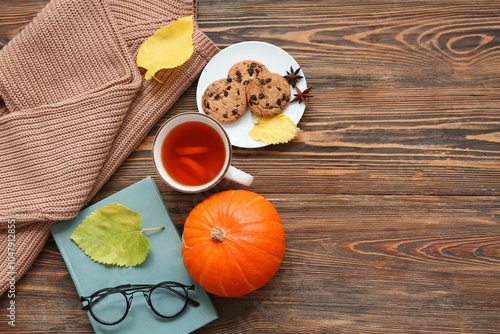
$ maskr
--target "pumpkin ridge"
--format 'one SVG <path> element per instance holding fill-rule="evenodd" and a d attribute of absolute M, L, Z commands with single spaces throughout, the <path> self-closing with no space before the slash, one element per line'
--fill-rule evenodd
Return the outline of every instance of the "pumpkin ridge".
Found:
<path fill-rule="evenodd" d="M 192 244 L 196 245 L 197 246 L 201 243 L 205 245 L 207 244 L 207 240 L 203 236 L 203 232 L 205 232 L 207 228 L 202 229 L 200 228 L 194 228 L 190 226 L 191 227 L 184 228 L 184 232 L 182 236 L 184 240 L 184 245 L 189 249 L 193 248 Z M 186 237 L 183 236 L 188 235 L 189 242 L 191 246 L 188 246 L 187 242 L 185 241 Z"/>
<path fill-rule="evenodd" d="M 205 265 L 205 266 L 201 272 L 200 272 L 198 280 L 199 280 L 198 284 L 202 286 L 204 285 L 204 282 L 203 281 L 207 271 L 210 271 L 210 267 L 209 265 Z M 227 296 L 228 296 L 223 286 L 221 281 L 219 279 L 219 286 L 222 290 L 224 295 Z M 226 248 L 225 252 L 227 252 L 227 248 L 226 242 L 221 242 L 222 246 L 225 248 Z M 216 258 L 221 255 L 220 254 L 216 256 L 213 257 Z M 213 258 L 209 260 L 213 262 Z"/>
<path fill-rule="evenodd" d="M 204 206 L 203 202 L 199 204 L 199 208 L 203 210 L 206 216 L 210 218 L 210 219 L 205 220 L 208 222 L 206 223 L 212 223 L 212 225 L 213 226 L 211 226 L 207 224 L 207 227 L 214 227 L 213 225 L 214 225 L 213 223 L 215 220 L 213 216 L 211 214 L 209 210 Z"/>
<path fill-rule="evenodd" d="M 252 201 L 248 202 L 246 206 L 243 208 L 245 209 L 247 208 L 254 203 L 258 201 L 263 199 L 267 201 L 263 196 L 259 195 L 257 195 Z"/>
<path fill-rule="evenodd" d="M 247 284 L 247 286 L 251 288 L 250 292 L 254 291 L 258 288 L 260 288 L 263 284 L 259 283 L 258 282 L 256 287 L 246 276 L 239 263 L 234 257 L 230 252 L 232 258 L 235 262 L 236 266 L 241 274 L 241 276 L 246 284 Z M 264 277 L 268 276 L 265 270 L 264 272 L 261 267 L 257 265 L 255 265 L 254 270 L 258 270 L 260 277 Z M 278 267 L 281 262 L 282 261 L 268 253 L 266 253 L 276 260 Z M 241 258 L 240 261 L 246 261 L 247 259 L 245 258 Z M 276 272 L 278 268 L 277 267 L 273 274 Z M 269 278 L 266 282 L 270 279 L 271 278 Z"/>
<path fill-rule="evenodd" d="M 224 205 L 221 206 L 225 209 L 224 210 L 223 216 L 234 216 L 234 214 L 235 208 L 232 207 L 233 205 L 232 201 L 237 193 L 237 192 L 238 191 L 234 190 L 229 191 L 228 189 L 229 197 L 228 196 L 227 201 L 228 205 L 224 206 Z M 232 227 L 230 226 L 225 226 L 226 231 L 232 230 Z M 239 202 L 235 203 L 238 204 L 238 203 Z"/>
<path fill-rule="evenodd" d="M 239 225 L 237 230 L 243 229 L 249 225 L 264 224 L 264 225 L 270 223 L 274 224 L 278 224 L 279 226 L 283 226 L 282 222 L 281 221 L 271 220 L 250 220 L 246 221 L 238 221 Z"/>
<path fill-rule="evenodd" d="M 228 203 L 230 203 L 233 198 L 234 194 L 235 196 L 236 190 L 231 190 L 230 193 L 230 195 L 228 199 L 227 200 Z"/>
<path fill-rule="evenodd" d="M 268 255 L 274 259 L 277 261 L 275 262 L 281 263 L 282 260 L 278 258 L 278 257 L 263 249 L 255 246 L 255 245 L 245 240 L 241 239 L 237 239 L 238 243 L 245 243 L 246 245 L 247 246 L 256 250 L 260 252 Z"/>
<path fill-rule="evenodd" d="M 221 280 L 219 280 L 219 287 L 221 290 L 224 296 L 228 296 L 227 292 L 226 292 Z"/>
<path fill-rule="evenodd" d="M 217 258 L 220 256 L 224 256 L 224 254 L 230 254 L 232 259 L 236 264 L 236 267 L 237 265 L 239 271 L 242 272 L 240 266 L 239 265 L 232 254 L 228 253 L 230 252 L 228 244 L 229 243 L 231 242 L 230 239 L 225 239 L 225 240 L 221 242 L 217 242 L 224 248 L 224 251 L 220 250 L 218 252 L 210 261 L 213 261 L 213 258 Z M 206 264 L 203 270 L 199 275 L 200 285 L 203 286 L 201 283 L 207 271 L 210 271 L 210 266 Z M 222 285 L 222 283 L 220 280 L 219 284 L 221 287 L 225 295 L 228 296 L 225 290 Z M 209 247 L 208 243 L 206 247 Z M 245 282 L 246 280 L 245 276 L 244 278 Z M 243 273 L 242 274 L 244 277 Z"/>
<path fill-rule="evenodd" d="M 229 255 L 232 261 L 243 279 L 243 280 L 252 291 L 256 290 L 256 288 L 248 279 L 245 275 L 240 265 L 237 260 L 232 253 L 233 249 L 234 248 L 227 244 L 232 242 L 228 239 L 227 239 L 222 242 L 221 241 L 222 246 L 226 249 L 225 253 Z M 206 271 L 209 270 L 208 266 L 205 266 L 205 269 L 200 273 L 199 278 L 199 283 L 202 287 L 203 285 L 203 279 Z M 228 295 L 225 289 L 221 280 L 219 280 L 219 284 L 218 284 L 222 291 L 225 296 L 229 296 Z M 231 250 L 230 252 L 228 249 L 229 247 Z"/>
<path fill-rule="evenodd" d="M 186 249 L 192 249 L 192 247 L 187 246 L 187 244 L 185 242 L 184 233 L 181 238 L 181 240 L 182 246 Z"/>
<path fill-rule="evenodd" d="M 256 290 L 256 288 L 248 279 L 241 268 L 241 267 L 237 260 L 232 253 L 229 253 L 239 271 L 244 281 L 252 291 Z M 226 247 L 228 247 L 227 244 Z"/>

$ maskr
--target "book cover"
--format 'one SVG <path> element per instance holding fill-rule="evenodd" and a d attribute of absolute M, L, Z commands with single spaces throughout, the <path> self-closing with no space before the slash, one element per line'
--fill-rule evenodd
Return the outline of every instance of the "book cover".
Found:
<path fill-rule="evenodd" d="M 115 325 L 104 325 L 99 323 L 88 313 L 89 318 L 96 333 L 163 333 L 172 333 L 179 334 L 191 332 L 218 318 L 218 314 L 209 296 L 200 286 L 195 283 L 184 268 L 181 251 L 181 241 L 179 232 L 173 222 L 157 187 L 152 178 L 146 178 L 82 210 L 77 216 L 72 219 L 61 222 L 52 227 L 51 232 L 64 260 L 78 292 L 80 296 L 88 296 L 100 289 L 125 284 L 154 284 L 165 281 L 175 281 L 188 285 L 195 284 L 195 291 L 189 291 L 189 297 L 194 299 L 200 303 L 199 308 L 188 305 L 184 312 L 172 319 L 164 319 L 154 314 L 149 308 L 145 299 L 141 293 L 134 294 L 132 307 L 123 321 Z M 120 267 L 112 265 L 105 265 L 94 261 L 84 253 L 70 237 L 74 231 L 82 222 L 88 216 L 94 211 L 111 203 L 121 204 L 138 213 L 142 216 L 142 228 L 152 228 L 165 225 L 165 229 L 142 232 L 150 241 L 150 250 L 144 262 L 134 267 Z"/>

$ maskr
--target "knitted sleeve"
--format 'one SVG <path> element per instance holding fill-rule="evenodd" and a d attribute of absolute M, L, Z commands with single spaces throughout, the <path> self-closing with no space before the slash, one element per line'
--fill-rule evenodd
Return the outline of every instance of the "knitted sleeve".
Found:
<path fill-rule="evenodd" d="M 151 128 L 198 76 L 204 65 L 219 49 L 195 26 L 194 40 L 195 52 L 189 61 L 174 70 L 163 70 L 157 75 L 165 84 L 145 81 L 135 63 L 135 56 L 140 45 L 159 28 L 183 16 L 196 15 L 196 2 L 168 0 L 52 0 L 34 20 L 0 52 L 0 178 L 0 228 L 9 219 L 16 219 L 17 223 L 40 221 L 57 221 L 73 217 L 85 205 L 140 142 Z"/>
<path fill-rule="evenodd" d="M 146 82 L 135 64 L 135 56 L 140 45 L 159 28 L 183 16 L 193 15 L 196 21 L 196 0 L 51 0 L 36 18 L 0 51 L 0 258 L 8 259 L 8 222 L 16 221 L 16 282 L 23 276 L 40 252 L 49 234 L 50 227 L 58 221 L 73 217 L 95 194 L 159 119 L 194 81 L 210 58 L 218 52 L 217 47 L 195 26 L 194 38 L 195 53 L 185 64 L 175 69 L 160 71 L 156 76 L 166 83 Z M 0 294 L 7 290 L 12 271 L 6 260 L 0 263 Z"/>
<path fill-rule="evenodd" d="M 74 216 L 84 203 L 110 150 L 116 135 L 141 84 L 141 75 L 135 67 L 124 41 L 118 34 L 110 12 L 106 10 L 102 0 L 81 1 L 77 0 L 57 0 L 49 3 L 29 25 L 0 51 L 0 95 L 5 103 L 0 119 L 0 220 L 15 219 L 18 223 L 42 220 L 60 220 Z"/>

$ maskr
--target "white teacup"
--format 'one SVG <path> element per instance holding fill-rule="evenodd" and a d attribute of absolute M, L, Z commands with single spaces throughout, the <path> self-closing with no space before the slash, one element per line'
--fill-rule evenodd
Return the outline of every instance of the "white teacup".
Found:
<path fill-rule="evenodd" d="M 232 149 L 229 137 L 222 126 L 213 118 L 207 115 L 196 112 L 186 112 L 174 116 L 167 120 L 159 129 L 154 139 L 152 152 L 154 164 L 159 174 L 166 183 L 172 188 L 185 193 L 194 193 L 206 191 L 216 185 L 224 178 L 238 183 L 247 186 L 251 185 L 254 177 L 232 166 L 231 167 Z M 188 122 L 199 122 L 209 126 L 216 131 L 218 137 L 222 140 L 225 152 L 223 156 L 225 161 L 219 160 L 222 167 L 220 171 L 217 175 L 205 176 L 210 179 L 202 184 L 192 185 L 184 184 L 177 179 L 170 175 L 164 165 L 178 162 L 166 159 L 165 147 L 162 154 L 162 148 L 164 144 L 168 147 L 173 145 L 164 143 L 170 141 L 172 136 L 180 132 L 176 129 L 172 135 L 172 130 Z M 187 165 L 183 172 L 194 174 L 205 167 L 194 161 L 197 154 L 201 151 L 205 154 L 210 154 L 205 152 L 203 148 L 198 147 L 191 150 L 192 156 L 187 156 L 183 159 L 187 160 L 196 167 L 193 171 L 189 169 L 193 166 Z M 181 152 L 185 152 L 187 148 L 180 148 Z M 190 125 L 183 125 L 185 127 Z"/>

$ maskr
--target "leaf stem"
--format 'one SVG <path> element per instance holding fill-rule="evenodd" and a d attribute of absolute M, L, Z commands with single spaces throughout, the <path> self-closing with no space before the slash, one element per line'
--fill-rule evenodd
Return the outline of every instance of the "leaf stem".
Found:
<path fill-rule="evenodd" d="M 143 231 L 148 231 L 162 229 L 166 228 L 163 226 L 159 226 L 161 227 L 151 228 L 147 228 L 140 230 Z"/>
<path fill-rule="evenodd" d="M 157 78 L 153 75 L 152 78 L 159 82 L 160 83 L 164 85 L 165 83 Z"/>
<path fill-rule="evenodd" d="M 252 113 L 251 116 L 252 116 L 252 120 L 255 126 L 256 124 L 257 126 L 257 120 L 255 119 L 254 121 L 254 113 Z"/>

